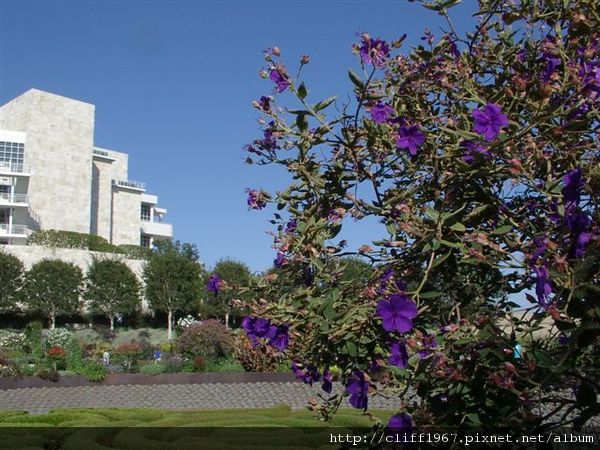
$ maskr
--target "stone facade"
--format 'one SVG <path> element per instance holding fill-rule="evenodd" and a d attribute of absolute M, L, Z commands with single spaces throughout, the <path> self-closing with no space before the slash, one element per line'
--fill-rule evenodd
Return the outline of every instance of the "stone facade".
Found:
<path fill-rule="evenodd" d="M 143 183 L 128 181 L 128 155 L 122 152 L 94 147 L 94 105 L 38 90 L 32 89 L 0 107 L 0 200 L 0 244 L 23 244 L 31 230 L 46 229 L 70 231 L 97 235 L 116 245 L 122 244 L 151 246 L 155 239 L 172 239 L 172 226 L 160 223 L 166 210 L 158 207 L 156 196 L 146 195 Z M 8 155 L 4 149 L 19 144 L 26 163 L 19 165 L 15 173 L 14 155 Z M 21 203 L 16 205 L 11 201 L 17 194 Z M 142 205 L 146 213 L 142 215 Z"/>
<path fill-rule="evenodd" d="M 89 232 L 91 198 L 91 176 L 92 152 L 85 149 L 92 149 L 94 126 L 94 106 L 83 102 L 36 90 L 31 90 L 0 108 L 0 129 L 19 131 L 26 133 L 26 159 L 31 174 L 27 191 L 30 208 L 39 218 L 41 226 L 46 229 L 58 229 L 85 233 Z"/>

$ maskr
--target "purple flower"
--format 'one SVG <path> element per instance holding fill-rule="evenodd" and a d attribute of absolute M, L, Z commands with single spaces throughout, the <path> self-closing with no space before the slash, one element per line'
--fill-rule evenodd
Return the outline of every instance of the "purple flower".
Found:
<path fill-rule="evenodd" d="M 474 140 L 466 140 L 461 142 L 460 147 L 463 148 L 463 159 L 466 163 L 471 164 L 474 162 L 476 155 L 480 155 L 489 156 L 489 150 L 483 145 L 479 142 Z"/>
<path fill-rule="evenodd" d="M 556 71 L 562 63 L 561 59 L 551 54 L 544 54 L 541 61 L 545 62 L 545 67 L 543 71 L 542 78 L 544 82 L 549 82 Z"/>
<path fill-rule="evenodd" d="M 366 410 L 368 405 L 368 396 L 370 384 L 368 380 L 365 379 L 365 374 L 358 369 L 354 369 L 351 376 L 348 381 L 346 387 L 347 392 L 350 394 L 349 402 L 354 408 Z"/>
<path fill-rule="evenodd" d="M 311 365 L 309 365 L 305 368 L 300 367 L 300 365 L 294 361 L 292 364 L 292 370 L 297 379 L 303 380 L 303 382 L 312 386 L 313 382 L 318 381 L 320 377 L 319 373 L 315 367 Z"/>
<path fill-rule="evenodd" d="M 248 206 L 252 209 L 258 210 L 263 209 L 266 205 L 266 203 L 261 192 L 257 190 L 247 188 L 246 191 L 248 193 L 247 202 Z"/>
<path fill-rule="evenodd" d="M 332 373 L 327 369 L 325 369 L 323 373 L 322 382 L 322 390 L 328 393 L 328 394 L 331 393 L 332 389 Z"/>
<path fill-rule="evenodd" d="M 567 211 L 566 222 L 571 234 L 571 247 L 569 253 L 569 257 L 582 258 L 585 254 L 585 250 L 592 237 L 588 230 L 591 224 L 589 217 L 583 212 L 578 209 L 574 209 Z"/>
<path fill-rule="evenodd" d="M 549 296 L 552 292 L 552 287 L 547 268 L 543 266 L 538 266 L 533 269 L 537 276 L 536 283 L 536 294 L 538 302 L 542 307 L 546 307 L 549 303 Z"/>
<path fill-rule="evenodd" d="M 600 92 L 600 60 L 595 60 L 588 63 L 583 63 L 580 68 L 579 74 L 584 84 L 585 89 L 590 90 L 594 92 Z"/>
<path fill-rule="evenodd" d="M 543 257 L 548 247 L 548 239 L 544 237 L 535 237 L 533 240 L 534 249 L 529 259 L 529 265 L 534 266 L 539 258 Z"/>
<path fill-rule="evenodd" d="M 490 141 L 496 138 L 500 134 L 500 129 L 504 126 L 508 126 L 509 122 L 507 116 L 502 113 L 499 104 L 488 104 L 482 109 L 472 111 L 472 115 L 474 119 L 474 131 L 483 136 L 486 140 Z"/>
<path fill-rule="evenodd" d="M 208 291 L 217 294 L 219 291 L 221 283 L 220 277 L 217 272 L 210 275 L 207 285 L 206 286 L 206 287 Z"/>
<path fill-rule="evenodd" d="M 418 316 L 417 305 L 404 294 L 394 294 L 389 297 L 389 300 L 380 300 L 377 306 L 377 313 L 383 320 L 383 327 L 387 332 L 397 331 L 401 333 L 409 332 L 413 328 L 412 319 Z"/>
<path fill-rule="evenodd" d="M 276 259 L 274 261 L 274 265 L 276 268 L 280 268 L 285 264 L 287 263 L 287 259 L 283 253 L 278 251 Z"/>
<path fill-rule="evenodd" d="M 266 96 L 261 96 L 259 101 L 255 103 L 259 109 L 267 114 L 271 112 L 271 108 L 270 101 L 271 103 L 271 98 Z"/>
<path fill-rule="evenodd" d="M 284 69 L 280 67 L 276 67 L 271 70 L 269 76 L 270 80 L 276 84 L 276 91 L 280 93 L 286 90 L 291 84 L 288 76 Z"/>
<path fill-rule="evenodd" d="M 285 231 L 286 233 L 290 233 L 295 231 L 297 227 L 297 220 L 295 219 L 291 219 L 286 225 Z"/>
<path fill-rule="evenodd" d="M 397 415 L 393 415 L 389 420 L 387 427 L 396 434 L 400 434 L 406 436 L 412 434 L 413 427 L 412 420 L 411 416 L 406 413 L 402 413 Z M 399 441 L 403 443 L 403 440 Z"/>
<path fill-rule="evenodd" d="M 381 295 L 382 294 L 384 293 L 387 287 L 389 282 L 394 276 L 394 270 L 390 268 L 389 268 L 379 277 L 380 285 L 377 290 L 377 293 Z"/>
<path fill-rule="evenodd" d="M 407 149 L 412 156 L 416 156 L 418 148 L 422 146 L 425 141 L 425 137 L 418 125 L 412 125 L 410 126 L 401 126 L 398 131 L 396 138 L 396 144 L 398 148 L 402 148 Z"/>
<path fill-rule="evenodd" d="M 269 320 L 264 318 L 257 318 L 254 323 L 253 326 L 254 333 L 257 337 L 261 338 L 266 337 L 266 336 L 270 329 L 271 325 Z"/>
<path fill-rule="evenodd" d="M 399 368 L 403 369 L 407 367 L 409 357 L 406 346 L 404 342 L 394 342 L 391 346 L 391 355 L 388 359 L 389 363 Z"/>
<path fill-rule="evenodd" d="M 566 210 L 572 209 L 578 205 L 580 200 L 580 191 L 584 183 L 582 170 L 580 167 L 567 172 L 563 179 L 564 186 L 562 190 L 563 199 Z"/>
<path fill-rule="evenodd" d="M 376 105 L 371 108 L 370 113 L 372 118 L 375 123 L 380 124 L 386 123 L 395 112 L 393 108 L 389 104 L 385 103 L 378 102 Z"/>
<path fill-rule="evenodd" d="M 282 325 L 278 327 L 272 326 L 269 332 L 269 340 L 268 344 L 273 347 L 282 352 L 286 349 L 289 343 L 289 325 Z"/>
<path fill-rule="evenodd" d="M 368 34 L 364 33 L 362 35 L 362 44 L 359 51 L 361 60 L 364 64 L 373 64 L 376 68 L 381 68 L 385 66 L 385 62 L 390 53 L 388 44 L 384 41 L 379 39 L 371 39 Z"/>

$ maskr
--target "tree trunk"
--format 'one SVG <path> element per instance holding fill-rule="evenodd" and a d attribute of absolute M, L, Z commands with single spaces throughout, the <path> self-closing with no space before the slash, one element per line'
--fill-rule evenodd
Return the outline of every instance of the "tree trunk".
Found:
<path fill-rule="evenodd" d="M 228 330 L 229 328 L 229 311 L 226 311 L 225 316 L 225 326 Z"/>
<path fill-rule="evenodd" d="M 168 324 L 167 333 L 168 331 L 167 337 L 170 342 L 172 339 L 172 311 L 169 310 L 168 313 Z"/>
<path fill-rule="evenodd" d="M 113 331 L 114 331 L 114 317 L 112 316 L 109 317 L 110 323 L 110 330 Z"/>
<path fill-rule="evenodd" d="M 55 328 L 55 315 L 52 311 L 52 313 L 50 313 L 50 318 L 49 316 L 50 322 L 50 330 L 54 330 Z"/>

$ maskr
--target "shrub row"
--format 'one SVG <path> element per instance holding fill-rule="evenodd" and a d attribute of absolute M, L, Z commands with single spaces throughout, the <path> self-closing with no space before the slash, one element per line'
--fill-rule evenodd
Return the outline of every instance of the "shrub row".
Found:
<path fill-rule="evenodd" d="M 151 253 L 150 249 L 134 245 L 114 245 L 110 243 L 102 237 L 89 234 L 59 230 L 39 230 L 32 233 L 28 240 L 28 244 L 52 247 L 81 249 L 100 252 L 123 254 L 132 259 L 148 259 Z"/>

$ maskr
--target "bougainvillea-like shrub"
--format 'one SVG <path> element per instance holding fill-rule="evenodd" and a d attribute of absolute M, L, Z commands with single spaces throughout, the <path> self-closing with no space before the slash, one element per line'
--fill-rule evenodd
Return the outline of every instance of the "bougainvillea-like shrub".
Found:
<path fill-rule="evenodd" d="M 270 194 L 256 187 L 247 189 L 249 209 L 274 208 L 274 268 L 252 286 L 256 299 L 243 325 L 251 344 L 285 352 L 294 347 L 293 372 L 306 383 L 323 385 L 324 399 L 319 407 L 327 418 L 345 401 L 355 408 L 368 409 L 371 397 L 381 394 L 398 397 L 402 407 L 388 422 L 395 429 L 426 425 L 539 430 L 558 425 L 582 425 L 598 412 L 598 360 L 592 350 L 600 334 L 600 248 L 599 244 L 600 158 L 598 141 L 600 86 L 600 26 L 596 0 L 480 0 L 472 31 L 459 34 L 451 23 L 452 1 L 422 1 L 448 20 L 447 32 L 426 31 L 418 46 L 405 49 L 405 37 L 360 35 L 354 47 L 358 66 L 349 72 L 349 88 L 336 98 L 313 99 L 302 77 L 311 65 L 304 55 L 296 68 L 287 66 L 279 49 L 267 49 L 262 75 L 270 92 L 254 102 L 264 124 L 259 138 L 244 147 L 248 163 L 279 165 L 294 181 Z M 370 241 L 347 243 L 342 230 L 347 222 L 367 220 L 372 224 Z M 361 258 L 374 268 L 368 281 L 345 278 L 346 255 Z M 332 373 L 342 382 L 342 391 L 331 388 Z"/>

